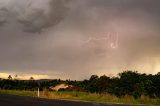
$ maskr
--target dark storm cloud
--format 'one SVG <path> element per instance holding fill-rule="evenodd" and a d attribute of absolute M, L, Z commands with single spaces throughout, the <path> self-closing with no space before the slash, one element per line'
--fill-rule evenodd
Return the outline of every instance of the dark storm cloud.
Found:
<path fill-rule="evenodd" d="M 30 3 L 23 14 L 18 20 L 19 23 L 23 24 L 24 28 L 24 31 L 29 32 L 40 32 L 44 29 L 49 27 L 54 26 L 56 25 L 66 17 L 69 10 L 69 7 L 67 7 L 67 3 L 71 0 L 51 0 L 49 3 L 49 5 L 48 10 L 45 9 L 41 9 L 32 7 L 32 3 Z"/>
<path fill-rule="evenodd" d="M 2 7 L 0 9 L 0 26 L 5 25 L 3 24 L 7 23 L 6 17 L 8 13 L 8 10 L 6 8 Z"/>
<path fill-rule="evenodd" d="M 156 68 L 160 63 L 158 60 L 160 59 L 160 51 L 159 47 L 160 43 L 160 22 L 160 1 L 158 0 L 82 0 L 50 0 L 46 1 L 42 0 L 8 0 L 3 7 L 7 8 L 7 11 L 2 9 L 0 13 L 4 17 L 0 18 L 0 23 L 8 23 L 0 27 L 0 70 L 6 70 L 5 72 L 15 71 L 14 72 L 48 74 L 52 76 L 56 72 L 64 75 L 69 76 L 73 79 L 85 78 L 91 74 L 99 74 L 116 73 L 125 69 L 133 69 L 151 73 L 152 67 L 156 73 Z"/>
<path fill-rule="evenodd" d="M 4 25 L 6 22 L 7 21 L 4 20 L 0 21 L 0 26 Z"/>

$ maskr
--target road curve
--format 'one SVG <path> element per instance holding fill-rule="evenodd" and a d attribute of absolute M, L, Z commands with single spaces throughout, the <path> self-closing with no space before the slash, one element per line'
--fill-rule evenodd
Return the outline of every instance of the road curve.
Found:
<path fill-rule="evenodd" d="M 64 100 L 44 99 L 38 98 L 28 97 L 22 96 L 8 95 L 0 94 L 0 106 L 128 106 L 130 105 L 119 104 L 121 105 L 115 104 L 104 104 L 94 103 L 84 102 L 70 101 Z"/>

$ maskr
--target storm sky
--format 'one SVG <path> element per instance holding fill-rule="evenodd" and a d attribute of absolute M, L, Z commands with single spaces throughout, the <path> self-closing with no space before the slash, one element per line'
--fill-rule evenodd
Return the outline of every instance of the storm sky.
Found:
<path fill-rule="evenodd" d="M 148 73 L 155 74 L 160 71 L 160 0 L 0 0 L 0 77 L 10 74 L 17 74 L 21 76 L 34 76 L 37 78 L 51 78 L 74 79 L 83 79 L 88 77 L 93 74 L 102 75 L 106 74 L 111 76 L 116 74 L 125 70 L 136 70 L 143 73 Z"/>

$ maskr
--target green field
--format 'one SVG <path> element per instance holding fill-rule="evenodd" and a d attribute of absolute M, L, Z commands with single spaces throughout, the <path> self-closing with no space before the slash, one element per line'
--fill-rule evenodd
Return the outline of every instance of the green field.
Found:
<path fill-rule="evenodd" d="M 114 103 L 131 104 L 139 104 L 154 105 L 158 105 L 156 106 L 160 105 L 160 99 L 150 99 L 146 97 L 141 98 L 139 99 L 135 99 L 132 97 L 128 95 L 124 96 L 126 97 L 120 98 L 115 97 L 117 96 L 106 94 L 98 94 L 94 93 L 80 92 L 72 92 L 64 91 L 58 92 L 50 91 L 44 90 L 46 91 L 41 91 L 40 94 L 40 98 L 57 99 L 63 99 L 79 101 L 91 102 L 108 103 Z M 28 96 L 37 97 L 37 92 L 35 91 L 26 91 L 10 90 L 0 90 L 0 94 L 8 94 L 24 96 Z"/>

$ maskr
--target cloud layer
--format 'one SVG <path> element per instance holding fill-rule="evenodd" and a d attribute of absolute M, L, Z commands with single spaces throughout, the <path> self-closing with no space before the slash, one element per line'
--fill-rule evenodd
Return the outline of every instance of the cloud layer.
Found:
<path fill-rule="evenodd" d="M 88 0 L 86 1 L 74 0 L 22 0 L 0 0 L 0 60 L 0 70 L 5 73 L 10 72 L 21 73 L 46 74 L 51 76 L 62 76 L 67 78 L 78 79 L 86 78 L 92 74 L 115 74 L 126 69 L 138 70 L 142 72 L 152 73 L 156 73 L 160 67 L 159 59 L 160 55 L 159 43 L 160 37 L 160 23 L 159 25 L 160 13 L 159 0 L 118 0 Z"/>

